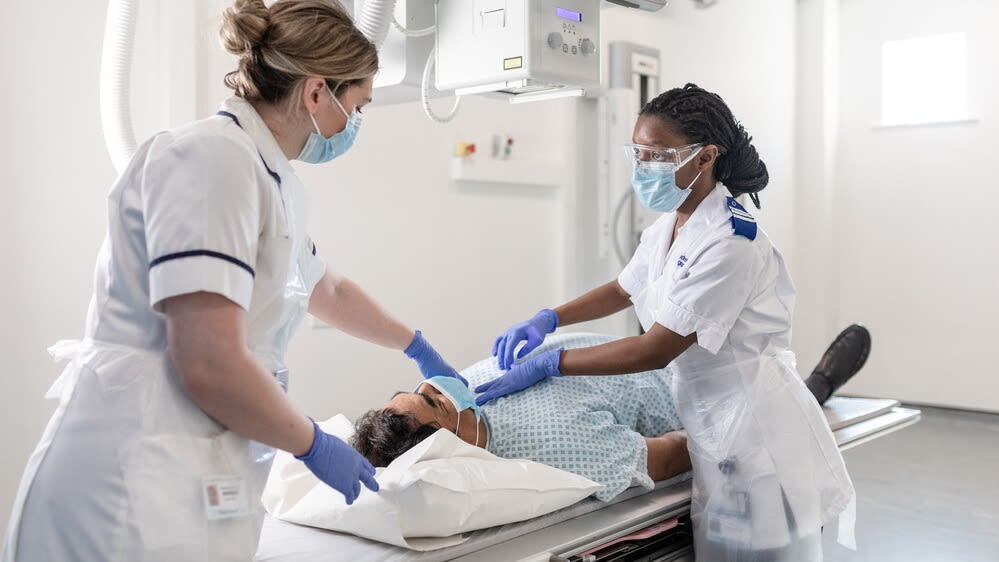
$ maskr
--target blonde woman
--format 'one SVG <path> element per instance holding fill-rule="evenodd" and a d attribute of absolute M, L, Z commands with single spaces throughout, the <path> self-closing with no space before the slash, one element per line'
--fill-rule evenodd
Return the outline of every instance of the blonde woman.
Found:
<path fill-rule="evenodd" d="M 377 51 L 334 0 L 281 0 L 268 7 L 260 0 L 238 0 L 224 13 L 221 37 L 225 48 L 239 57 L 239 66 L 224 80 L 235 92 L 214 116 L 154 135 L 140 147 L 109 195 L 108 232 L 98 258 L 95 285 L 83 341 L 62 348 L 61 355 L 73 360 L 50 393 L 62 399 L 24 473 L 4 545 L 3 561 L 193 561 L 252 560 L 263 519 L 259 499 L 275 447 L 297 455 L 324 482 L 353 502 L 363 485 L 377 492 L 373 467 L 350 446 L 323 432 L 286 398 L 287 371 L 283 358 L 289 339 L 306 311 L 351 335 L 407 353 L 425 375 L 459 376 L 421 336 L 384 311 L 359 286 L 329 270 L 305 231 L 310 210 L 304 189 L 288 161 L 325 162 L 347 152 L 357 135 L 362 108 L 370 101 Z"/>

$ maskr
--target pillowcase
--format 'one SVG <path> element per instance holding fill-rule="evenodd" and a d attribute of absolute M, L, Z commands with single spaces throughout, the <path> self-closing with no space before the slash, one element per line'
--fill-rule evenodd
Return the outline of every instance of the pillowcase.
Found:
<path fill-rule="evenodd" d="M 363 487 L 360 495 L 353 505 L 347 506 L 341 494 L 322 483 L 300 462 L 288 453 L 278 451 L 262 499 L 263 505 L 271 515 L 284 521 L 347 533 L 415 550 L 431 550 L 459 544 L 467 540 L 461 533 L 533 518 L 562 508 L 584 499 L 600 488 L 599 484 L 578 475 L 528 460 L 503 459 L 461 440 L 451 432 L 441 429 L 399 457 L 387 467 L 377 469 L 376 476 L 381 491 L 375 493 Z M 353 432 L 353 424 L 342 414 L 318 425 L 326 431 L 348 442 Z"/>

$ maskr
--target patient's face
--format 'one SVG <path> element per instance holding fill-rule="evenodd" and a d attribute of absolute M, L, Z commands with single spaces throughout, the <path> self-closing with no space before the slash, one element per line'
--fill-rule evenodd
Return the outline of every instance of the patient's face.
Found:
<path fill-rule="evenodd" d="M 412 414 L 420 424 L 429 424 L 444 428 L 454 432 L 459 416 L 453 404 L 441 392 L 431 385 L 424 383 L 419 386 L 415 392 L 399 392 L 382 408 L 400 414 Z"/>

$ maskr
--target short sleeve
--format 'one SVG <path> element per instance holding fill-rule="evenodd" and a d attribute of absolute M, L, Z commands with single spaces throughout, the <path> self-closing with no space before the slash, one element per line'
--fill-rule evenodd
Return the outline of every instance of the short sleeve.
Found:
<path fill-rule="evenodd" d="M 660 302 L 654 314 L 654 321 L 682 336 L 696 331 L 698 345 L 712 353 L 717 353 L 732 327 L 746 306 L 762 267 L 762 262 L 751 241 L 741 236 L 727 236 L 712 244 L 691 261 L 683 277 L 675 281 L 673 287 Z"/>
<path fill-rule="evenodd" d="M 250 306 L 255 272 L 254 268 L 262 222 L 261 179 L 250 148 L 222 135 L 198 135 L 178 140 L 166 138 L 152 144 L 143 173 L 142 201 L 149 272 L 150 305 L 157 307 L 165 298 L 202 291 L 220 294 L 246 310 Z"/>

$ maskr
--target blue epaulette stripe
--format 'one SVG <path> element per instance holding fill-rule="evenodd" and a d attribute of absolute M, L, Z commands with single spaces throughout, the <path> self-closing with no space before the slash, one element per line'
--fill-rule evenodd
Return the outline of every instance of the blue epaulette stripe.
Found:
<path fill-rule="evenodd" d="M 757 225 L 755 220 L 734 197 L 727 197 L 727 204 L 731 215 L 730 219 L 734 234 L 742 236 L 750 240 L 755 240 L 757 233 Z"/>

